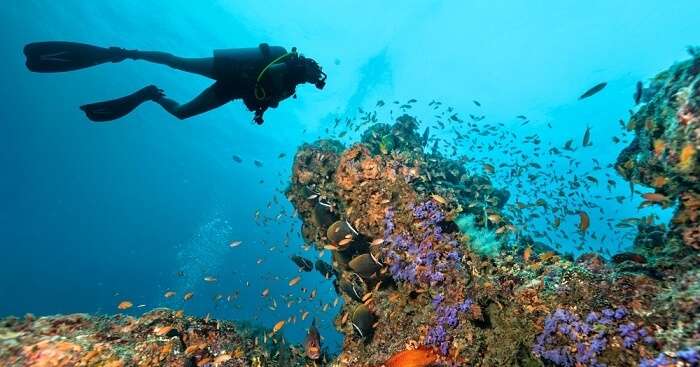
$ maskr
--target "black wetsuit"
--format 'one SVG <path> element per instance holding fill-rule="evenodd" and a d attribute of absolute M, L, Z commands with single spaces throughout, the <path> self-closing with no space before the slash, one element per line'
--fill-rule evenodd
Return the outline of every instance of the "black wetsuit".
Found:
<path fill-rule="evenodd" d="M 242 99 L 248 109 L 261 116 L 268 107 L 277 107 L 280 101 L 294 94 L 296 85 L 303 81 L 291 77 L 283 69 L 287 67 L 283 62 L 270 65 L 273 61 L 288 53 L 285 48 L 278 46 L 270 46 L 263 44 L 256 48 L 221 49 L 214 51 L 214 74 L 216 81 L 214 86 L 218 97 L 226 100 Z M 270 66 L 260 80 L 258 85 L 258 77 L 269 64 Z M 259 88 L 256 97 L 256 86 Z"/>

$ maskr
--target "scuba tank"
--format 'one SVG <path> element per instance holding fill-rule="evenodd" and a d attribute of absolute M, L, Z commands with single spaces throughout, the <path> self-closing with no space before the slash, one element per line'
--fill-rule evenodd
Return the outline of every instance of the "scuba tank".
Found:
<path fill-rule="evenodd" d="M 259 47 L 253 48 L 220 49 L 214 51 L 214 75 L 217 80 L 250 88 L 253 88 L 260 71 L 276 59 L 288 53 L 286 49 L 280 46 L 270 46 L 263 42 Z"/>

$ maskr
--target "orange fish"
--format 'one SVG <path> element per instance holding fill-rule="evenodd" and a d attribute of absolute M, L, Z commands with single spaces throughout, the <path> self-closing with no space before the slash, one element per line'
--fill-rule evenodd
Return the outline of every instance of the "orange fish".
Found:
<path fill-rule="evenodd" d="M 293 286 L 297 284 L 298 284 L 301 279 L 301 276 L 297 276 L 293 278 L 288 282 L 289 287 L 290 286 Z"/>
<path fill-rule="evenodd" d="M 307 357 L 313 360 L 317 360 L 321 357 L 320 335 L 318 330 L 315 325 L 315 318 L 309 329 L 306 337 L 304 342 L 305 352 Z"/>
<path fill-rule="evenodd" d="M 664 140 L 660 139 L 656 139 L 653 144 L 654 152 L 656 156 L 660 156 L 664 153 L 666 144 L 665 144 Z"/>
<path fill-rule="evenodd" d="M 284 326 L 286 322 L 285 320 L 282 320 L 278 322 L 273 326 L 272 332 L 273 334 L 278 332 Z"/>
<path fill-rule="evenodd" d="M 437 360 L 436 354 L 430 349 L 423 347 L 417 349 L 401 351 L 395 354 L 384 363 L 385 367 L 427 367 Z"/>
<path fill-rule="evenodd" d="M 127 300 L 120 302 L 117 307 L 121 310 L 125 310 L 131 308 L 133 305 L 133 303 Z"/>
<path fill-rule="evenodd" d="M 532 248 L 533 247 L 529 246 L 524 250 L 523 254 L 523 258 L 525 262 L 529 262 L 530 259 L 532 254 Z"/>
<path fill-rule="evenodd" d="M 662 187 L 666 184 L 667 180 L 664 176 L 658 176 L 654 178 L 652 182 L 652 186 L 658 188 Z"/>
<path fill-rule="evenodd" d="M 590 219 L 587 213 L 586 213 L 582 211 L 578 213 L 580 217 L 579 229 L 582 233 L 586 232 L 590 225 Z"/>
<path fill-rule="evenodd" d="M 680 154 L 679 161 L 678 165 L 680 169 L 686 171 L 690 169 L 693 161 L 693 157 L 696 155 L 696 151 L 692 144 L 687 144 L 682 150 Z"/>
<path fill-rule="evenodd" d="M 668 202 L 670 199 L 667 197 L 661 194 L 655 193 L 646 193 L 642 195 L 644 199 L 651 202 L 660 203 Z"/>

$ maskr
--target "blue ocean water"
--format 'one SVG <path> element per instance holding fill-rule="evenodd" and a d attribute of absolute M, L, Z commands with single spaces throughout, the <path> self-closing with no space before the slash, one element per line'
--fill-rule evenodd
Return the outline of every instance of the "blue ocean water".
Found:
<path fill-rule="evenodd" d="M 629 188 L 608 166 L 626 144 L 612 144 L 612 137 L 621 135 L 618 120 L 628 117 L 635 85 L 687 56 L 685 47 L 700 41 L 700 6 L 692 0 L 617 2 L 497 1 L 487 2 L 441 1 L 331 2 L 318 1 L 268 2 L 244 1 L 15 1 L 4 4 L 0 13 L 1 28 L 0 69 L 0 137 L 2 176 L 0 183 L 0 240 L 3 260 L 0 271 L 0 314 L 93 312 L 112 313 L 123 298 L 146 306 L 125 311 L 134 315 L 154 307 L 184 308 L 189 314 L 254 321 L 269 327 L 279 320 L 308 311 L 319 320 L 327 347 L 337 351 L 342 340 L 331 326 L 338 309 L 331 284 L 316 273 L 305 274 L 296 289 L 286 283 L 299 273 L 288 257 L 294 253 L 316 258 L 316 252 L 303 250 L 298 221 L 283 194 L 289 180 L 294 152 L 299 144 L 340 133 L 326 130 L 338 116 L 356 116 L 359 108 L 372 109 L 377 101 L 418 99 L 422 104 L 412 112 L 427 125 L 432 124 L 428 102 L 436 98 L 463 114 L 485 114 L 485 122 L 498 123 L 521 138 L 537 134 L 542 141 L 560 147 L 571 138 L 579 145 L 585 129 L 590 126 L 594 145 L 570 154 L 592 163 L 576 172 L 591 171 L 595 157 L 605 170 L 596 175 L 601 182 L 580 193 L 602 207 L 592 215 L 592 230 L 609 240 L 589 245 L 614 252 L 629 245 L 630 238 L 609 228 L 603 218 L 617 220 L 652 213 L 653 209 L 638 210 L 639 198 L 618 204 L 594 196 L 629 195 Z M 184 56 L 205 57 L 218 48 L 254 47 L 261 42 L 297 48 L 320 62 L 328 76 L 328 86 L 321 92 L 309 85 L 298 89 L 299 98 L 266 113 L 266 124 L 256 127 L 240 101 L 183 122 L 173 118 L 155 104 L 146 104 L 122 120 L 104 124 L 90 123 L 76 106 L 124 95 L 154 83 L 178 100 L 187 101 L 211 83 L 204 78 L 148 63 L 130 61 L 61 74 L 33 74 L 25 69 L 22 48 L 26 43 L 45 40 L 67 40 L 109 46 L 165 51 Z M 478 151 L 464 144 L 459 153 L 504 162 L 520 159 L 497 151 Z M 319 290 L 319 298 L 287 307 L 287 302 L 300 296 L 299 287 Z M 587 88 L 603 80 L 609 84 L 600 94 L 580 102 L 576 99 Z M 291 341 L 301 341 L 309 320 L 284 328 Z M 513 189 L 511 201 L 535 201 L 535 194 L 527 188 Z M 562 250 L 576 252 L 579 242 L 552 235 Z M 549 231 L 545 220 L 532 219 L 530 231 Z M 610 193 L 604 184 L 606 172 L 619 183 Z M 576 218 L 563 218 L 562 228 L 573 231 Z M 357 138 L 359 131 L 340 139 L 349 144 Z M 187 291 L 195 292 L 192 300 L 184 303 L 181 297 Z M 163 292 L 177 290 L 178 296 L 165 300 Z M 206 275 L 219 278 L 215 285 L 202 281 Z M 237 249 L 227 246 L 234 240 L 244 241 Z M 264 288 L 270 288 L 270 297 L 259 296 Z M 507 186 L 509 181 L 495 179 L 495 185 Z M 435 138 L 449 133 L 433 131 Z M 232 300 L 214 300 L 220 294 Z M 516 115 L 526 115 L 527 125 Z"/>

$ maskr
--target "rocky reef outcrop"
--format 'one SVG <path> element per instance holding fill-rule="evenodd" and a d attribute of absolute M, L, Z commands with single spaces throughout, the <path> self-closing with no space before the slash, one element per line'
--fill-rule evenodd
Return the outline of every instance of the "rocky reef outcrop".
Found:
<path fill-rule="evenodd" d="M 621 175 L 635 184 L 640 184 L 654 189 L 656 193 L 644 195 L 647 203 L 665 206 L 676 206 L 676 211 L 670 224 L 673 243 L 680 246 L 674 248 L 666 246 L 665 251 L 688 251 L 700 249 L 700 153 L 700 73 L 700 54 L 692 52 L 693 58 L 675 65 L 653 78 L 648 87 L 640 89 L 642 104 L 638 111 L 633 114 L 627 124 L 627 129 L 634 132 L 634 140 L 618 157 L 616 168 Z"/>
<path fill-rule="evenodd" d="M 20 319 L 11 317 L 0 320 L 0 361 L 3 366 L 44 366 L 48 367 L 63 366 L 102 366 L 109 367 L 132 366 L 179 366 L 183 367 L 206 366 L 304 366 L 306 362 L 302 350 L 294 350 L 277 341 L 278 337 L 268 337 L 270 331 L 231 322 L 185 316 L 181 312 L 165 309 L 156 309 L 138 318 L 123 315 L 107 316 L 94 316 L 83 314 L 61 315 L 37 318 L 30 315 Z"/>
<path fill-rule="evenodd" d="M 657 193 L 645 195 L 646 205 L 678 206 L 670 229 L 640 219 L 636 223 L 639 229 L 633 251 L 606 258 L 592 252 L 573 260 L 548 248 L 539 248 L 512 224 L 503 208 L 509 197 L 508 191 L 493 186 L 489 178 L 468 172 L 460 159 L 426 151 L 427 136 L 418 134 L 416 118 L 404 114 L 392 124 L 379 123 L 369 127 L 358 143 L 345 147 L 339 141 L 325 140 L 301 146 L 295 158 L 292 181 L 286 194 L 301 216 L 304 238 L 318 248 L 332 251 L 335 276 L 332 281 L 346 303 L 336 319 L 336 328 L 345 335 L 343 350 L 333 363 L 337 366 L 378 366 L 408 350 L 431 351 L 436 365 L 515 366 L 635 366 L 696 365 L 700 340 L 700 297 L 693 279 L 697 279 L 698 255 L 696 240 L 698 213 L 698 157 L 700 122 L 697 117 L 699 59 L 695 58 L 660 74 L 644 92 L 646 103 L 631 117 L 629 125 L 637 134 L 633 144 L 621 153 L 616 169 L 631 182 L 657 188 Z"/>

